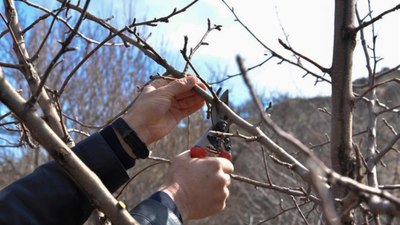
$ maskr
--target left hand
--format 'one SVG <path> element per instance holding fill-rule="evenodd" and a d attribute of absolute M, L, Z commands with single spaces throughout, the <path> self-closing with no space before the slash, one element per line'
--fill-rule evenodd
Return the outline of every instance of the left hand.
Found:
<path fill-rule="evenodd" d="M 205 90 L 205 85 L 199 82 L 196 77 L 189 75 L 183 78 L 173 80 L 159 79 L 155 80 L 146 86 L 136 101 L 123 117 L 123 118 L 128 124 L 138 135 L 141 140 L 147 145 L 162 138 L 166 135 L 177 125 L 180 120 L 197 111 L 203 106 L 206 101 L 192 89 L 196 84 Z"/>

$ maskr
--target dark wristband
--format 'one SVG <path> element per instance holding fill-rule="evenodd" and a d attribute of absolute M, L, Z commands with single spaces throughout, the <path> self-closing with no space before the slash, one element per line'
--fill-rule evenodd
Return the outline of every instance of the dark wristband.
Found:
<path fill-rule="evenodd" d="M 123 148 L 111 125 L 106 127 L 99 132 L 108 144 L 112 150 L 119 160 L 123 165 L 126 170 L 132 168 L 135 164 L 135 159 L 134 159 L 130 156 L 128 154 Z"/>
<path fill-rule="evenodd" d="M 146 159 L 149 155 L 149 151 L 146 145 L 140 139 L 137 135 L 135 131 L 131 129 L 127 123 L 121 118 L 119 118 L 112 123 L 112 127 L 121 135 L 123 139 L 128 145 L 137 158 Z"/>

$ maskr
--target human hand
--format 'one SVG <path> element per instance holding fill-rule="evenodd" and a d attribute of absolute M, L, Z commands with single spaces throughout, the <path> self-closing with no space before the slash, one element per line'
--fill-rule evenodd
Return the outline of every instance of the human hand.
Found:
<path fill-rule="evenodd" d="M 167 194 L 173 199 L 179 210 L 184 221 L 192 219 L 198 219 L 210 216 L 224 209 L 226 204 L 226 200 L 229 195 L 228 185 L 230 184 L 230 176 L 229 174 L 233 172 L 234 168 L 231 162 L 227 159 L 218 157 L 198 158 L 190 158 L 190 151 L 185 151 L 173 159 L 166 177 L 166 183 L 159 189 Z"/>
<path fill-rule="evenodd" d="M 171 131 L 178 123 L 181 119 L 197 111 L 203 106 L 205 102 L 202 97 L 193 90 L 192 89 L 196 84 L 202 88 L 206 88 L 204 84 L 198 82 L 198 79 L 193 76 L 189 75 L 183 78 L 173 80 L 159 79 L 152 81 L 149 85 L 145 86 L 142 92 L 123 118 L 128 124 L 137 134 L 142 141 L 147 145 L 163 137 Z"/>

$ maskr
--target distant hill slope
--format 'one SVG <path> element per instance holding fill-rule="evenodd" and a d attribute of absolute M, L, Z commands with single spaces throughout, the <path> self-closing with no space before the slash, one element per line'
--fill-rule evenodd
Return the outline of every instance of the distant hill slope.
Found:
<path fill-rule="evenodd" d="M 291 133 L 297 138 L 312 149 L 326 164 L 330 166 L 330 123 L 331 101 L 329 97 L 318 97 L 307 99 L 298 98 L 294 99 L 287 99 L 274 105 L 268 112 L 275 123 L 285 130 Z M 255 222 L 272 217 L 282 211 L 281 207 L 286 208 L 293 206 L 293 201 L 288 196 L 269 189 L 255 188 L 251 185 L 234 181 L 231 188 L 232 196 L 229 201 L 227 210 L 223 213 L 209 219 L 195 224 L 251 224 L 250 220 Z M 261 145 L 254 143 L 248 143 L 238 140 L 234 140 L 234 157 L 235 173 L 243 175 L 260 181 L 267 182 L 267 173 L 262 158 Z M 365 154 L 366 150 L 368 117 L 369 113 L 366 102 L 362 100 L 356 103 L 353 115 L 353 125 L 354 143 L 360 146 L 361 153 Z M 379 115 L 377 123 L 377 150 L 382 149 L 395 136 L 391 129 L 400 132 L 399 113 L 387 112 Z M 268 173 L 273 183 L 277 186 L 295 188 L 308 188 L 297 176 L 283 166 L 277 164 L 267 157 Z M 391 150 L 378 166 L 379 180 L 380 184 L 400 183 L 400 153 Z M 390 107 L 400 106 L 400 82 L 390 82 L 377 88 L 377 94 L 380 104 Z M 301 224 L 302 222 L 295 209 L 271 220 L 267 224 Z M 242 116 L 256 125 L 258 121 L 258 112 L 250 102 L 238 109 Z M 274 135 L 269 128 L 262 125 L 262 129 L 278 144 L 283 147 L 296 158 L 303 162 L 304 156 L 295 151 L 288 145 Z M 368 89 L 366 79 L 355 80 L 355 93 L 359 95 Z M 400 79 L 400 70 L 377 77 L 377 82 L 387 81 L 395 78 Z M 310 214 L 309 220 L 310 224 L 318 224 L 319 214 L 314 212 Z M 311 209 L 312 205 L 302 207 L 304 213 Z M 383 111 L 384 107 L 378 107 L 377 112 Z M 399 150 L 399 143 L 397 143 L 394 148 Z"/>

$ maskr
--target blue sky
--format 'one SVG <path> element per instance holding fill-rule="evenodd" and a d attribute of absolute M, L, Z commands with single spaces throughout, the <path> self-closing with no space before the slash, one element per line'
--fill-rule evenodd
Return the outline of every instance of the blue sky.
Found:
<path fill-rule="evenodd" d="M 231 0 L 227 3 L 234 7 L 235 11 L 247 26 L 267 45 L 281 54 L 290 57 L 291 53 L 283 49 L 278 43 L 278 38 L 285 40 L 285 33 L 293 48 L 324 66 L 329 67 L 331 63 L 333 40 L 333 25 L 334 1 L 306 0 L 297 1 L 283 0 L 271 0 L 267 1 L 253 0 L 240 1 L 236 0 Z M 250 67 L 264 60 L 266 51 L 235 21 L 233 16 L 221 0 L 201 0 L 185 13 L 174 18 L 167 24 L 163 24 L 153 31 L 153 37 L 149 40 L 156 45 L 162 41 L 167 43 L 167 50 L 179 56 L 178 51 L 182 48 L 184 35 L 189 35 L 189 44 L 195 45 L 205 31 L 207 18 L 211 19 L 212 23 L 223 25 L 222 31 L 211 33 L 207 40 L 210 44 L 201 48 L 194 58 L 194 65 L 207 77 L 211 68 L 222 73 L 233 74 L 237 73 L 237 66 L 235 62 L 236 55 L 240 55 L 245 61 L 246 66 Z M 288 94 L 292 96 L 298 96 L 311 97 L 319 95 L 330 95 L 330 86 L 326 84 L 319 84 L 314 87 L 314 78 L 309 77 L 303 78 L 304 72 L 297 69 L 287 64 L 278 65 L 274 61 L 249 73 L 250 77 L 260 94 L 266 97 L 274 93 Z M 400 64 L 400 12 L 395 12 L 376 23 L 375 28 L 378 34 L 377 45 L 377 54 L 385 59 L 378 64 L 378 71 L 384 67 L 392 67 Z M 174 0 L 169 1 L 159 0 L 143 0 L 134 2 L 137 4 L 135 14 L 137 18 L 146 17 L 150 18 L 168 14 L 175 7 L 179 8 L 192 1 Z M 358 43 L 355 54 L 354 69 L 354 79 L 366 76 L 365 58 Z M 371 0 L 374 16 L 400 3 L 392 0 Z M 234 92 L 235 98 L 247 98 L 247 91 L 243 88 L 241 78 L 236 78 L 227 84 Z M 362 15 L 366 15 L 366 7 L 359 1 L 360 10 Z M 119 7 L 114 0 L 106 2 L 113 2 L 115 8 Z M 120 0 L 118 4 L 124 4 Z"/>
<path fill-rule="evenodd" d="M 238 71 L 235 58 L 239 54 L 245 61 L 245 66 L 250 67 L 264 60 L 266 51 L 235 21 L 231 13 L 220 0 L 201 0 L 185 13 L 175 17 L 167 24 L 161 24 L 157 27 L 151 29 L 152 35 L 149 42 L 179 68 L 183 65 L 175 62 L 180 58 L 179 50 L 183 47 L 183 36 L 188 34 L 190 46 L 194 46 L 204 33 L 207 26 L 207 17 L 214 23 L 223 26 L 221 31 L 211 33 L 207 40 L 209 46 L 203 46 L 196 54 L 193 59 L 193 63 L 203 76 L 210 80 L 214 79 L 211 75 L 219 74 L 223 76 L 227 74 L 234 74 Z M 329 67 L 331 62 L 333 35 L 333 1 L 309 0 L 294 1 L 286 0 L 227 0 L 241 19 L 265 44 L 286 57 L 291 57 L 290 52 L 285 51 L 278 43 L 278 38 L 285 39 L 285 32 L 293 48 L 324 66 Z M 323 83 L 314 86 L 314 78 L 308 77 L 303 78 L 304 72 L 287 64 L 278 65 L 276 61 L 272 61 L 262 67 L 252 70 L 249 74 L 251 80 L 262 98 L 267 101 L 274 95 L 287 94 L 293 97 L 312 97 L 320 95 L 330 95 L 330 86 Z M 190 0 L 117 0 L 98 0 L 91 2 L 90 11 L 105 18 L 114 15 L 112 22 L 120 28 L 134 17 L 140 19 L 158 17 L 169 14 L 175 7 L 180 8 L 191 2 Z M 378 64 L 378 71 L 384 67 L 393 67 L 400 64 L 400 10 L 377 22 L 375 28 L 378 35 L 377 44 L 377 54 L 385 59 Z M 237 77 L 226 83 L 224 87 L 230 89 L 230 100 L 238 104 L 250 98 L 241 78 Z M 354 79 L 366 76 L 365 60 L 358 43 L 355 54 L 354 69 Z M 399 0 L 371 0 L 375 16 L 399 3 Z M 32 0 L 37 3 L 45 3 L 46 7 L 51 7 L 51 0 Z M 360 5 L 362 16 L 367 12 L 365 6 Z M 4 108 L 0 106 L 0 115 L 5 114 Z M 23 13 L 29 15 L 33 12 L 28 10 Z"/>
<path fill-rule="evenodd" d="M 235 58 L 238 54 L 243 58 L 246 66 L 250 67 L 259 63 L 265 59 L 264 54 L 268 52 L 236 22 L 232 14 L 220 0 L 201 0 L 186 12 L 171 19 L 169 23 L 151 29 L 152 35 L 149 42 L 167 56 L 170 61 L 175 63 L 177 59 L 181 61 L 179 51 L 183 45 L 183 36 L 187 35 L 189 39 L 189 45 L 194 46 L 205 32 L 208 17 L 214 23 L 223 26 L 221 31 L 211 33 L 207 40 L 209 46 L 203 46 L 196 54 L 193 59 L 193 63 L 203 76 L 211 80 L 210 76 L 234 74 L 238 71 Z M 333 25 L 334 1 L 308 0 L 295 1 L 287 0 L 227 0 L 228 4 L 234 7 L 235 11 L 244 23 L 267 45 L 275 51 L 287 57 L 291 57 L 291 53 L 283 49 L 278 43 L 279 38 L 285 40 L 285 33 L 293 48 L 324 66 L 329 67 L 331 63 L 333 40 Z M 330 85 L 322 83 L 314 86 L 315 79 L 309 76 L 303 78 L 304 72 L 285 63 L 278 65 L 276 59 L 249 73 L 252 82 L 263 98 L 278 94 L 287 94 L 291 96 L 310 97 L 321 95 L 330 95 Z M 181 8 L 191 2 L 190 0 L 138 0 L 134 1 L 126 0 L 100 0 L 91 2 L 90 11 L 96 14 L 101 14 L 105 17 L 115 16 L 111 22 L 119 26 L 126 24 L 120 21 L 128 21 L 135 17 L 138 19 L 158 17 L 169 14 L 174 8 Z M 377 45 L 377 54 L 385 59 L 378 64 L 378 71 L 384 67 L 392 67 L 400 64 L 400 12 L 395 12 L 376 23 L 375 28 L 378 34 Z M 224 85 L 231 89 L 232 99 L 239 101 L 247 99 L 248 95 L 241 78 L 237 77 Z M 366 76 L 365 60 L 359 44 L 355 51 L 354 71 L 354 79 Z M 371 0 L 374 16 L 400 3 L 395 0 Z M 359 1 L 360 13 L 364 16 L 367 11 L 363 1 Z"/>

